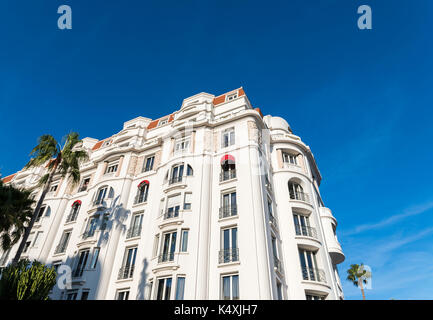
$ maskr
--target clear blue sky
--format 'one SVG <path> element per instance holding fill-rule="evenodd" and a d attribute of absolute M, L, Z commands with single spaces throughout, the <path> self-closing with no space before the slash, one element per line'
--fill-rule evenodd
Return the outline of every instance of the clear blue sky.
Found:
<path fill-rule="evenodd" d="M 366 292 L 369 299 L 433 299 L 433 174 L 432 165 L 433 75 L 433 2 L 429 0 L 405 1 L 366 0 L 254 1 L 250 0 L 104 1 L 60 0 L 28 1 L 2 0 L 0 4 L 0 172 L 5 176 L 22 168 L 39 135 L 50 133 L 59 139 L 70 130 L 78 131 L 82 137 L 105 138 L 120 130 L 123 122 L 138 116 L 157 118 L 178 109 L 183 98 L 202 91 L 218 94 L 243 86 L 253 105 L 262 109 L 263 113 L 282 116 L 313 150 L 323 177 L 321 190 L 326 205 L 331 208 L 339 223 L 338 232 L 347 260 L 339 267 L 347 299 L 360 299 L 360 291 L 344 280 L 348 264 L 362 262 L 371 266 L 373 273 L 372 289 Z M 368 3 L 373 9 L 373 31 L 357 29 L 357 6 Z M 57 7 L 63 4 L 71 5 L 73 14 L 73 30 L 57 30 Z"/>

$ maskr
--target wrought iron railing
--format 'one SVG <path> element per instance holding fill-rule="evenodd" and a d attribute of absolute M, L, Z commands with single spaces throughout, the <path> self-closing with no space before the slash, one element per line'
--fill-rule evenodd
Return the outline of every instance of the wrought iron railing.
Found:
<path fill-rule="evenodd" d="M 171 177 L 169 181 L 169 185 L 170 184 L 181 182 L 183 177 L 182 176 L 179 176 L 175 177 Z"/>
<path fill-rule="evenodd" d="M 296 235 L 301 236 L 305 236 L 312 237 L 317 239 L 317 233 L 315 228 L 307 226 L 300 226 L 302 225 L 295 224 Z"/>
<path fill-rule="evenodd" d="M 305 267 L 303 267 L 302 270 L 302 275 L 304 280 L 307 280 L 321 282 L 326 283 L 326 279 L 325 272 L 321 269 Z"/>
<path fill-rule="evenodd" d="M 122 267 L 119 270 L 118 276 L 118 280 L 125 279 L 127 279 L 132 278 L 134 270 L 134 266 L 127 265 Z"/>
<path fill-rule="evenodd" d="M 232 205 L 230 206 L 226 206 L 220 207 L 219 214 L 220 219 L 232 216 L 236 216 L 237 214 L 237 205 Z"/>
<path fill-rule="evenodd" d="M 310 203 L 309 195 L 303 192 L 298 191 L 296 192 L 290 191 L 290 199 L 294 200 L 298 200 L 303 201 L 309 203 Z"/>
<path fill-rule="evenodd" d="M 135 226 L 129 229 L 128 229 L 126 237 L 127 239 L 140 236 L 142 228 L 141 226 Z"/>
<path fill-rule="evenodd" d="M 171 261 L 175 260 L 174 259 L 174 252 L 170 252 L 168 253 L 164 253 L 158 256 L 158 263 L 166 262 Z"/>
<path fill-rule="evenodd" d="M 82 236 L 83 239 L 86 239 L 94 236 L 95 232 L 95 230 L 87 230 L 89 231 L 85 231 Z"/>
<path fill-rule="evenodd" d="M 239 249 L 237 248 L 231 248 L 227 249 L 221 250 L 219 252 L 219 264 L 226 263 L 239 261 Z"/>
<path fill-rule="evenodd" d="M 57 245 L 55 250 L 54 253 L 55 254 L 63 253 L 65 252 L 67 247 L 67 243 L 62 243 L 58 245 Z"/>
<path fill-rule="evenodd" d="M 234 169 L 230 170 L 226 170 L 221 172 L 220 175 L 220 182 L 230 180 L 236 178 L 236 170 Z"/>
<path fill-rule="evenodd" d="M 175 218 L 179 216 L 179 209 L 175 209 L 173 210 L 166 210 L 163 216 L 164 218 L 164 220 L 169 219 Z"/>
<path fill-rule="evenodd" d="M 147 192 L 141 193 L 143 192 L 140 192 L 135 196 L 134 200 L 134 204 L 137 204 L 146 202 L 147 200 L 148 193 Z"/>

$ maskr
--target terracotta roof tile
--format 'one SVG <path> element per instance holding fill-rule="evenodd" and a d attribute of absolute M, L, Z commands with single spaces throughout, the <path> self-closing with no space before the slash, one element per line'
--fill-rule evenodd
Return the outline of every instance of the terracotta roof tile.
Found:
<path fill-rule="evenodd" d="M 92 149 L 93 151 L 99 149 L 105 140 L 100 140 L 102 141 L 99 141 L 94 145 Z"/>
<path fill-rule="evenodd" d="M 254 110 L 258 112 L 260 115 L 262 119 L 263 117 L 263 115 L 260 109 L 261 108 L 255 108 Z"/>
<path fill-rule="evenodd" d="M 8 176 L 7 176 L 2 179 L 3 183 L 7 183 L 11 181 L 13 179 L 17 173 L 13 173 L 15 174 L 12 174 Z"/>

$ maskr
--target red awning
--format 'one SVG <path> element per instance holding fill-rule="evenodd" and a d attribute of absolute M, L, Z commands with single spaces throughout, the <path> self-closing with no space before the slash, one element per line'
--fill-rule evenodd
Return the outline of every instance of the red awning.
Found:
<path fill-rule="evenodd" d="M 76 205 L 81 205 L 82 201 L 81 203 L 81 200 L 77 200 L 73 202 L 72 207 Z"/>
<path fill-rule="evenodd" d="M 228 162 L 230 164 L 235 164 L 235 158 L 233 156 L 227 154 L 223 156 L 222 157 L 220 163 L 222 164 L 226 162 Z"/>
<path fill-rule="evenodd" d="M 148 180 L 144 180 L 142 181 L 138 184 L 138 188 L 139 188 L 145 184 L 149 185 L 149 181 Z"/>

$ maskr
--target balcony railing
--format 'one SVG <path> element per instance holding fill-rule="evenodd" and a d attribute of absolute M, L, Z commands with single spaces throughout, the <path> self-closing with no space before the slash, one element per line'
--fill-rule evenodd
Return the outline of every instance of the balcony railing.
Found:
<path fill-rule="evenodd" d="M 66 251 L 67 245 L 68 244 L 63 243 L 61 245 L 60 243 L 57 247 L 56 245 L 56 248 L 54 252 L 54 254 L 64 253 Z"/>
<path fill-rule="evenodd" d="M 230 206 L 224 206 L 220 208 L 220 210 L 219 215 L 220 219 L 232 216 L 236 216 L 237 214 L 237 207 L 236 205 L 232 205 Z"/>
<path fill-rule="evenodd" d="M 326 281 L 325 272 L 321 269 L 305 267 L 303 267 L 302 270 L 302 275 L 304 280 L 307 280 L 321 282 L 326 283 Z"/>
<path fill-rule="evenodd" d="M 272 225 L 276 228 L 277 228 L 277 222 L 275 217 L 271 214 L 269 216 L 269 220 Z"/>
<path fill-rule="evenodd" d="M 298 191 L 296 192 L 292 192 L 291 190 L 290 195 L 290 199 L 294 200 L 298 200 L 303 201 L 309 203 L 310 203 L 309 196 L 309 195 L 303 192 Z"/>
<path fill-rule="evenodd" d="M 164 217 L 164 220 L 169 219 L 175 218 L 179 216 L 179 209 L 175 210 L 166 210 L 163 217 Z"/>
<path fill-rule="evenodd" d="M 274 267 L 276 270 L 277 271 L 281 274 L 282 274 L 282 266 L 281 261 L 277 258 L 279 257 L 274 256 Z"/>
<path fill-rule="evenodd" d="M 134 204 L 136 204 L 143 203 L 147 201 L 147 194 L 148 196 L 147 192 L 145 193 L 141 193 L 141 192 L 135 196 L 134 200 Z"/>
<path fill-rule="evenodd" d="M 101 198 L 103 199 L 98 199 L 94 200 L 93 205 L 93 206 L 97 206 L 102 205 L 104 204 L 105 198 Z"/>
<path fill-rule="evenodd" d="M 86 239 L 94 236 L 95 232 L 95 230 L 87 230 L 89 231 L 85 231 L 82 236 L 83 239 Z"/>
<path fill-rule="evenodd" d="M 220 174 L 220 182 L 230 180 L 236 178 L 236 170 L 234 169 L 232 170 L 222 171 Z"/>
<path fill-rule="evenodd" d="M 314 238 L 318 239 L 317 238 L 317 233 L 315 228 L 307 226 L 303 226 L 295 224 L 296 235 L 301 236 L 306 236 Z"/>
<path fill-rule="evenodd" d="M 134 270 L 134 266 L 133 265 L 131 266 L 127 265 L 122 267 L 119 269 L 118 277 L 118 280 L 125 279 L 127 279 L 132 278 Z"/>
<path fill-rule="evenodd" d="M 141 226 L 135 226 L 129 229 L 128 229 L 126 237 L 127 239 L 140 236 L 142 228 Z"/>
<path fill-rule="evenodd" d="M 158 256 L 158 263 L 166 262 L 171 261 L 175 260 L 174 259 L 174 252 L 168 252 L 170 253 L 165 253 Z"/>
<path fill-rule="evenodd" d="M 183 178 L 182 176 L 178 176 L 176 177 L 171 177 L 169 181 L 169 184 L 172 184 L 182 182 L 182 178 Z"/>
<path fill-rule="evenodd" d="M 69 214 L 68 215 L 66 219 L 66 223 L 76 221 L 78 214 L 79 213 L 73 212 Z"/>
<path fill-rule="evenodd" d="M 227 249 L 221 250 L 219 252 L 219 264 L 226 263 L 239 261 L 239 249 L 237 248 L 231 248 Z"/>

